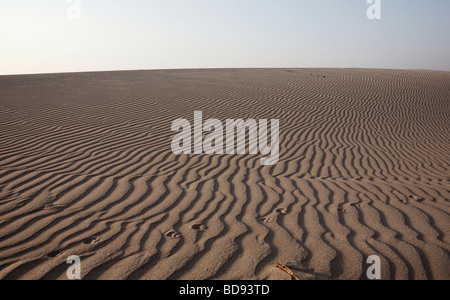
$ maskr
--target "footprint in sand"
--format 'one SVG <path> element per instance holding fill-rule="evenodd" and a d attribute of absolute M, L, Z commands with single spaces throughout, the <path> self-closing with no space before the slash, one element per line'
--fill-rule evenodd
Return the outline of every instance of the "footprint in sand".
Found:
<path fill-rule="evenodd" d="M 201 224 L 195 224 L 191 226 L 191 228 L 197 231 L 204 231 L 208 229 L 209 228 L 205 225 Z"/>
<path fill-rule="evenodd" d="M 181 234 L 178 233 L 173 230 L 170 231 L 165 234 L 165 235 L 167 238 L 174 239 L 179 239 L 181 238 Z"/>
<path fill-rule="evenodd" d="M 272 219 L 267 217 L 263 217 L 265 218 L 261 218 L 259 221 L 262 223 L 271 223 L 272 221 Z"/>
<path fill-rule="evenodd" d="M 276 212 L 283 215 L 287 215 L 288 214 L 288 210 L 283 208 L 280 208 L 276 209 Z"/>
<path fill-rule="evenodd" d="M 94 237 L 90 237 L 92 238 L 85 239 L 83 243 L 86 245 L 93 245 L 97 244 L 101 242 L 101 239 Z"/>
<path fill-rule="evenodd" d="M 409 198 L 413 200 L 418 202 L 422 202 L 425 201 L 425 198 L 418 196 L 410 195 Z"/>
<path fill-rule="evenodd" d="M 399 199 L 399 201 L 405 204 L 409 204 L 411 203 L 407 200 L 409 199 Z"/>

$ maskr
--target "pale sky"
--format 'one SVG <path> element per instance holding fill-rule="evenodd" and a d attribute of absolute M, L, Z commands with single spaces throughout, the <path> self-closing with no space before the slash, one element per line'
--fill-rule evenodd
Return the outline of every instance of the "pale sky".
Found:
<path fill-rule="evenodd" d="M 315 67 L 328 67 L 450 70 L 450 0 L 381 0 L 381 20 L 368 20 L 366 12 L 370 5 L 364 0 L 129 0 L 81 0 L 80 19 L 70 19 L 67 14 L 70 5 L 68 0 L 0 0 L 0 74 L 18 74 L 118 70 L 200 68 Z"/>

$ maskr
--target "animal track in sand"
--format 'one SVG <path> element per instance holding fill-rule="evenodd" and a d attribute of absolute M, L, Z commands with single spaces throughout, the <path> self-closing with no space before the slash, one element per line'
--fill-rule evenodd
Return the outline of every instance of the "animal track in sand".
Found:
<path fill-rule="evenodd" d="M 408 199 L 399 199 L 399 201 L 405 204 L 410 204 L 410 203 Z"/>
<path fill-rule="evenodd" d="M 276 212 L 283 215 L 287 215 L 288 214 L 288 210 L 283 208 L 280 208 L 276 209 Z"/>
<path fill-rule="evenodd" d="M 410 195 L 409 198 L 413 200 L 418 202 L 422 202 L 425 201 L 425 198 L 418 196 Z"/>
<path fill-rule="evenodd" d="M 197 231 L 204 231 L 208 229 L 209 228 L 205 225 L 201 224 L 195 224 L 191 226 L 191 228 Z"/>
<path fill-rule="evenodd" d="M 164 235 L 168 238 L 173 239 L 179 239 L 181 238 L 181 234 L 180 234 L 173 230 L 169 231 Z"/>
<path fill-rule="evenodd" d="M 264 217 L 258 220 L 262 223 L 271 223 L 272 221 L 272 219 L 267 217 Z"/>
<path fill-rule="evenodd" d="M 101 242 L 101 239 L 94 237 L 90 237 L 92 238 L 85 239 L 83 243 L 86 245 L 93 245 L 97 244 Z"/>
<path fill-rule="evenodd" d="M 342 209 L 340 208 L 336 210 L 339 212 L 337 213 L 346 214 L 348 211 L 346 209 Z"/>

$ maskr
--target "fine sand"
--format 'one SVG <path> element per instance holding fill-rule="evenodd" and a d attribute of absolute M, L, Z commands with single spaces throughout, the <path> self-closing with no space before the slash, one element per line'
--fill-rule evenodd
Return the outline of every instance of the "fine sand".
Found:
<path fill-rule="evenodd" d="M 0 77 L 0 279 L 66 279 L 67 258 L 72 255 L 80 256 L 83 279 L 291 279 L 290 275 L 276 267 L 278 262 L 284 264 L 300 279 L 366 279 L 367 257 L 377 254 L 381 259 L 382 279 L 450 279 L 450 72 L 334 69 L 191 70 L 114 72 Z M 203 111 L 204 119 L 280 119 L 280 160 L 276 166 L 260 166 L 260 155 L 173 155 L 170 146 L 175 133 L 170 130 L 174 119 L 185 118 L 193 122 L 194 110 Z"/>

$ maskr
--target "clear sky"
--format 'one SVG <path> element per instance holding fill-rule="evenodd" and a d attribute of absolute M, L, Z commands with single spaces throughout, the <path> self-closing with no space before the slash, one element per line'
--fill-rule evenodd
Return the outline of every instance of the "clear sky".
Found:
<path fill-rule="evenodd" d="M 450 0 L 381 0 L 381 20 L 368 20 L 366 12 L 370 5 L 364 0 L 81 0 L 80 19 L 69 19 L 67 12 L 71 4 L 66 0 L 0 0 L 0 74 L 15 74 L 115 70 L 190 68 L 315 67 L 352 67 L 450 70 Z"/>

